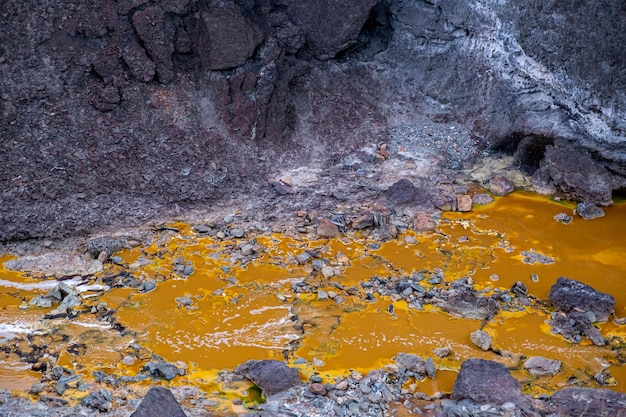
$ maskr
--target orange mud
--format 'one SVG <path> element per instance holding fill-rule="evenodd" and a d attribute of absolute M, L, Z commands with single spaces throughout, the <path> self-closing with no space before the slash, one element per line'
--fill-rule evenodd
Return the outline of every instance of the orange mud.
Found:
<path fill-rule="evenodd" d="M 132 377 L 154 355 L 186 366 L 187 375 L 171 383 L 193 383 L 217 398 L 252 398 L 250 383 L 224 387 L 215 383 L 219 370 L 230 369 L 250 359 L 283 359 L 300 368 L 304 380 L 314 372 L 328 381 L 358 371 L 363 373 L 391 364 L 398 352 L 414 353 L 434 360 L 437 375 L 434 380 L 408 381 L 406 388 L 427 393 L 450 392 L 460 365 L 466 358 L 477 357 L 503 362 L 522 383 L 527 394 L 549 392 L 575 382 L 583 386 L 597 386 L 592 376 L 603 371 L 609 373 L 613 389 L 626 391 L 626 372 L 623 363 L 626 327 L 609 322 L 598 326 L 611 343 L 598 348 L 587 341 L 574 345 L 551 333 L 546 322 L 551 312 L 528 306 L 524 311 L 500 311 L 483 329 L 493 337 L 493 350 L 484 352 L 470 342 L 469 333 L 484 327 L 481 321 L 456 318 L 427 304 L 424 310 L 410 309 L 406 302 L 375 294 L 376 301 L 365 301 L 360 283 L 376 275 L 384 278 L 425 271 L 426 279 L 419 283 L 428 289 L 428 273 L 440 268 L 447 283 L 468 275 L 484 293 L 510 289 L 516 280 L 525 283 L 531 296 L 544 300 L 559 275 L 579 280 L 616 297 L 616 317 L 626 317 L 626 297 L 623 290 L 626 277 L 626 203 L 606 208 L 607 216 L 589 222 L 577 217 L 567 226 L 552 219 L 558 213 L 572 214 L 573 205 L 554 202 L 539 196 L 518 192 L 467 213 L 444 213 L 437 231 L 419 234 L 410 231 L 374 250 L 362 235 L 332 240 L 314 240 L 281 235 L 259 236 L 255 242 L 264 249 L 253 258 L 241 256 L 239 247 L 250 239 L 221 241 L 196 235 L 183 223 L 174 224 L 179 233 L 169 231 L 148 246 L 120 251 L 125 267 L 109 264 L 95 279 L 125 270 L 139 280 L 156 280 L 157 288 L 145 294 L 130 288 L 115 288 L 83 301 L 88 308 L 104 301 L 124 330 L 121 334 L 86 311 L 74 320 L 41 320 L 49 310 L 28 306 L 29 299 L 48 291 L 9 283 L 36 284 L 42 281 L 3 269 L 7 256 L 0 259 L 0 332 L 0 388 L 26 390 L 40 376 L 8 348 L 31 331 L 57 335 L 50 352 L 62 366 L 81 374 L 86 381 L 94 369 Z M 561 372 L 553 377 L 532 377 L 520 367 L 525 357 L 539 355 L 563 361 Z M 294 257 L 311 249 L 334 270 L 330 279 L 313 270 L 311 259 L 301 266 Z M 555 259 L 554 264 L 524 264 L 522 251 L 532 251 Z M 187 278 L 174 270 L 179 261 L 194 268 Z M 451 352 L 445 359 L 434 356 L 433 349 L 448 346 Z M 293 290 L 300 281 L 317 289 L 304 293 Z M 418 242 L 410 245 L 402 239 L 410 233 Z M 122 364 L 125 355 L 135 357 L 133 364 Z M 317 290 L 324 290 L 330 297 L 319 300 Z M 359 293 L 344 291 L 353 286 Z"/>

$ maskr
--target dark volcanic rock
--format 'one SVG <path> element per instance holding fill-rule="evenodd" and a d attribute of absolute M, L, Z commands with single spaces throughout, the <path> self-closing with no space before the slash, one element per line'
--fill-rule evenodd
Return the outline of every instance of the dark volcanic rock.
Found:
<path fill-rule="evenodd" d="M 562 313 L 557 313 L 553 314 L 551 320 L 547 322 L 551 325 L 551 333 L 560 334 L 567 340 L 573 343 L 578 343 L 582 341 L 582 337 L 584 336 L 591 340 L 596 345 L 601 346 L 607 343 L 597 327 L 593 325 L 588 313 L 576 312 L 572 312 L 568 314 Z"/>
<path fill-rule="evenodd" d="M 390 203 L 390 204 L 399 205 L 411 203 L 417 204 L 424 201 L 428 196 L 427 192 L 420 188 L 415 187 L 412 182 L 406 179 L 401 179 L 388 188 L 384 193 L 385 196 Z"/>
<path fill-rule="evenodd" d="M 131 417 L 186 417 L 186 415 L 171 392 L 167 389 L 163 387 L 152 387 L 148 392 L 137 409 L 131 415 Z"/>
<path fill-rule="evenodd" d="M 556 282 L 551 288 L 548 297 L 555 307 L 567 313 L 576 309 L 579 310 L 594 313 L 597 321 L 604 322 L 608 320 L 609 315 L 613 314 L 615 305 L 615 300 L 613 296 L 600 292 L 589 286 L 579 281 L 570 279 L 563 277 L 559 277 Z"/>
<path fill-rule="evenodd" d="M 558 141 L 552 146 L 546 146 L 545 158 L 541 161 L 539 170 L 532 175 L 536 182 L 543 181 L 547 178 L 561 190 L 576 199 L 603 205 L 612 205 L 612 190 L 618 187 L 613 177 L 607 169 L 598 162 L 593 159 L 591 155 L 580 147 L 564 141 Z"/>
<path fill-rule="evenodd" d="M 194 51 L 198 56 L 204 68 L 213 70 L 233 68 L 243 64 L 247 59 L 251 57 L 257 47 L 263 41 L 263 34 L 257 26 L 243 16 L 236 5 L 228 2 L 209 2 L 208 10 L 202 11 L 198 20 L 194 40 Z"/>
<path fill-rule="evenodd" d="M 166 19 L 165 13 L 161 7 L 157 6 L 152 6 L 145 9 L 135 12 L 132 19 L 134 27 L 137 32 L 156 67 L 156 71 L 160 82 L 164 83 L 168 83 L 173 81 L 175 77 L 174 66 L 171 58 L 174 51 L 174 41 L 175 27 L 173 23 Z"/>
<path fill-rule="evenodd" d="M 554 404 L 554 408 L 557 415 L 562 416 L 590 417 L 603 416 L 621 417 L 626 416 L 626 394 L 617 392 L 610 390 L 583 388 L 564 388 L 553 394 L 551 398 Z"/>
<path fill-rule="evenodd" d="M 354 45 L 364 24 L 370 15 L 370 11 L 378 0 L 358 0 L 347 2 L 340 0 L 279 0 L 276 2 L 286 7 L 287 13 L 292 21 L 303 30 L 308 48 L 314 56 L 320 59 L 332 58 L 338 53 Z"/>
<path fill-rule="evenodd" d="M 53 0 L 5 0 L 0 18 L 0 137 L 0 226 L 0 241 L 67 236 L 112 227 L 145 224 L 157 217 L 172 217 L 192 208 L 204 208 L 231 189 L 245 194 L 268 181 L 270 155 L 295 166 L 321 155 L 323 165 L 368 143 L 382 143 L 398 125 L 415 131 L 408 146 L 428 134 L 419 120 L 455 121 L 471 130 L 472 144 L 462 152 L 466 163 L 485 149 L 514 152 L 528 171 L 540 166 L 535 175 L 537 189 L 555 191 L 553 183 L 574 198 L 602 205 L 611 203 L 611 191 L 626 186 L 626 97 L 626 57 L 621 48 L 626 42 L 626 2 L 605 0 L 587 3 L 481 0 L 436 2 L 395 0 L 355 0 L 197 1 L 185 0 L 136 1 L 68 0 L 61 6 Z M 454 146 L 454 131 L 433 143 L 432 155 L 443 160 Z"/>
<path fill-rule="evenodd" d="M 287 367 L 283 362 L 272 360 L 250 360 L 235 368 L 234 372 L 249 379 L 262 390 L 264 396 L 275 394 L 290 388 L 299 382 L 299 374 L 296 369 Z"/>
<path fill-rule="evenodd" d="M 521 385 L 517 380 L 512 377 L 506 367 L 500 363 L 481 359 L 468 359 L 463 364 L 455 382 L 451 396 L 452 399 L 458 401 L 465 399 L 469 399 L 480 404 L 502 404 L 506 402 L 513 402 L 518 405 L 527 403 L 527 400 L 522 396 Z"/>

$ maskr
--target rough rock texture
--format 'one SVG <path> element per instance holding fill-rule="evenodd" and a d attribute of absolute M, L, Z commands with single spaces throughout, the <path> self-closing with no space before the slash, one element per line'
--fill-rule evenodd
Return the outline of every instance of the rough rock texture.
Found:
<path fill-rule="evenodd" d="M 610 416 L 621 417 L 626 416 L 626 394 L 616 392 L 609 390 L 605 390 L 582 388 L 565 388 L 553 394 L 551 398 L 554 403 L 557 415 L 562 416 L 592 417 L 599 416 Z"/>
<path fill-rule="evenodd" d="M 234 372 L 249 379 L 262 390 L 264 396 L 275 394 L 290 388 L 299 382 L 299 374 L 297 369 L 287 367 L 283 362 L 272 360 L 250 360 L 235 368 Z"/>
<path fill-rule="evenodd" d="M 606 0 L 595 2 L 469 0 L 457 1 L 360 0 L 347 3 L 336 0 L 213 0 L 97 1 L 5 0 L 0 17 L 0 226 L 0 240 L 57 237 L 90 232 L 109 226 L 135 225 L 226 200 L 232 196 L 260 194 L 273 170 L 314 161 L 323 164 L 367 143 L 383 143 L 396 128 L 413 130 L 418 142 L 423 125 L 415 121 L 424 115 L 435 121 L 457 121 L 471 130 L 476 147 L 463 162 L 469 164 L 481 149 L 515 152 L 529 172 L 538 168 L 536 188 L 550 191 L 560 189 L 575 198 L 608 205 L 613 191 L 626 185 L 626 57 L 621 48 L 626 42 L 626 3 Z M 437 144 L 444 153 L 453 150 L 443 137 Z M 582 165 L 589 175 L 575 176 Z"/>
<path fill-rule="evenodd" d="M 615 304 L 615 300 L 613 296 L 600 292 L 589 286 L 579 281 L 570 279 L 563 277 L 559 277 L 556 282 L 551 288 L 548 297 L 555 307 L 567 313 L 575 310 L 587 312 L 593 312 L 597 321 L 602 322 L 607 321 L 609 316 L 614 313 Z"/>
<path fill-rule="evenodd" d="M 137 409 L 131 415 L 131 417 L 186 417 L 185 413 L 180 406 L 172 393 L 167 389 L 163 387 L 152 387 L 148 392 Z"/>
<path fill-rule="evenodd" d="M 469 359 L 464 362 L 455 382 L 451 396 L 452 399 L 458 401 L 465 399 L 469 399 L 480 404 L 502 404 L 508 402 L 513 402 L 519 405 L 527 401 L 522 395 L 521 386 L 519 382 L 511 376 L 505 366 L 499 363 L 487 360 L 479 359 Z"/>

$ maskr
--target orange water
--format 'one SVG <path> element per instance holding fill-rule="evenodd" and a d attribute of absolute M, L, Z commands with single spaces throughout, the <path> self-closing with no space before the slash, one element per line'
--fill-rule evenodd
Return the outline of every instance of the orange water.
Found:
<path fill-rule="evenodd" d="M 89 307 L 105 301 L 124 331 L 103 327 L 87 312 L 74 321 L 41 319 L 50 310 L 25 307 L 23 303 L 44 292 L 0 285 L 0 323 L 20 322 L 27 328 L 36 328 L 57 338 L 50 350 L 62 364 L 88 378 L 93 369 L 121 375 L 135 375 L 153 355 L 186 365 L 188 376 L 175 380 L 192 382 L 210 391 L 227 392 L 212 385 L 219 369 L 231 369 L 249 359 L 283 359 L 300 369 L 304 380 L 314 371 L 327 380 L 356 371 L 364 372 L 393 363 L 393 357 L 400 351 L 433 358 L 438 377 L 409 383 L 411 389 L 427 393 L 450 392 L 456 373 L 466 358 L 477 357 L 499 361 L 510 367 L 529 393 L 549 392 L 565 385 L 572 375 L 588 386 L 595 386 L 590 376 L 607 368 L 614 377 L 614 389 L 625 390 L 626 374 L 620 360 L 626 327 L 608 323 L 598 325 L 605 337 L 613 337 L 612 345 L 600 347 L 588 343 L 572 344 L 548 331 L 549 311 L 535 306 L 516 312 L 501 311 L 483 329 L 493 337 L 493 351 L 484 352 L 470 342 L 469 333 L 482 328 L 482 321 L 456 318 L 429 305 L 419 311 L 400 301 L 375 294 L 375 301 L 366 300 L 360 283 L 374 276 L 385 277 L 407 275 L 415 271 L 442 270 L 447 282 L 469 275 L 477 288 L 490 292 L 509 289 L 516 280 L 525 284 L 531 297 L 544 300 L 559 275 L 579 280 L 616 297 L 616 316 L 626 316 L 626 297 L 623 290 L 626 273 L 626 203 L 607 208 L 607 217 L 587 222 L 576 216 L 569 226 L 554 221 L 553 216 L 562 212 L 571 214 L 573 206 L 525 193 L 515 193 L 468 213 L 444 213 L 437 231 L 421 234 L 408 232 L 374 250 L 363 237 L 310 241 L 298 236 L 273 235 L 256 237 L 263 250 L 252 260 L 241 256 L 238 246 L 249 239 L 221 241 L 195 235 L 187 224 L 177 223 L 178 233 L 165 233 L 148 246 L 124 250 L 119 254 L 128 265 L 144 257 L 148 264 L 128 271 L 138 279 L 155 279 L 158 287 L 147 294 L 131 289 L 117 289 L 84 301 Z M 38 377 L 17 355 L 6 354 L 0 365 L 0 388 L 24 390 Z M 523 358 L 538 355 L 563 361 L 562 373 L 554 377 L 532 378 L 519 367 Z M 334 268 L 334 276 L 327 278 L 313 270 L 311 260 L 302 266 L 293 258 L 308 249 L 316 251 L 328 266 Z M 524 264 L 522 251 L 534 251 L 555 259 L 553 264 Z M 37 283 L 42 281 L 0 268 L 0 279 L 22 283 Z M 180 258 L 194 266 L 194 272 L 186 278 L 174 271 L 175 259 Z M 294 284 L 303 281 L 317 289 L 312 293 L 294 292 Z M 433 349 L 448 346 L 452 352 L 446 359 L 434 356 Z M 84 354 L 68 353 L 68 345 L 77 343 L 86 346 Z M 136 356 L 134 365 L 123 365 L 121 361 L 127 355 Z M 419 243 L 409 245 L 402 239 L 410 233 Z M 4 343 L 15 343 L 26 336 L 17 333 Z M 318 289 L 336 297 L 318 300 Z M 122 269 L 109 264 L 101 276 Z M 144 350 L 138 353 L 132 344 L 139 343 Z M 428 278 L 420 283 L 428 288 Z"/>

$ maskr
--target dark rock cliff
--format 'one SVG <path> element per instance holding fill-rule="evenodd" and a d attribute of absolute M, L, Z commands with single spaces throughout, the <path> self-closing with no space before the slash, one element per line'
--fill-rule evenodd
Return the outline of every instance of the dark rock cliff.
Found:
<path fill-rule="evenodd" d="M 83 0 L 2 0 L 0 8 L 0 240 L 51 237 L 83 232 L 110 225 L 141 223 L 158 213 L 172 214 L 230 193 L 235 185 L 253 192 L 273 166 L 328 159 L 366 143 L 385 141 L 390 128 L 410 124 L 414 115 L 426 115 L 437 121 L 457 120 L 470 128 L 481 150 L 516 151 L 541 189 L 560 188 L 581 199 L 609 205 L 612 191 L 625 187 L 626 164 L 626 3 L 604 0 L 591 3 L 579 1 L 417 0 L 152 0 L 87 1 Z M 558 171 L 560 150 L 565 148 L 568 160 L 583 161 L 600 181 L 585 178 L 574 180 Z"/>

